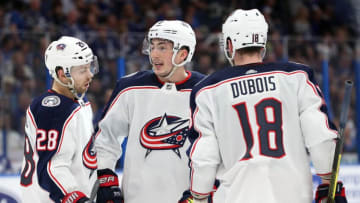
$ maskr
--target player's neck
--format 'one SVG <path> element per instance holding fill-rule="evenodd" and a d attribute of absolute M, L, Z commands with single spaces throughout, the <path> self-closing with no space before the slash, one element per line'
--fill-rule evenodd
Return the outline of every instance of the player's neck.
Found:
<path fill-rule="evenodd" d="M 261 63 L 262 61 L 262 56 L 261 58 L 260 54 L 251 54 L 253 55 L 245 54 L 235 54 L 234 60 L 234 64 L 237 66 L 249 64 L 254 63 Z"/>
<path fill-rule="evenodd" d="M 185 69 L 185 67 L 178 67 L 174 72 L 170 78 L 164 77 L 159 77 L 159 78 L 162 82 L 166 82 L 175 83 L 185 80 L 188 75 L 188 74 Z"/>
<path fill-rule="evenodd" d="M 55 80 L 52 86 L 52 89 L 59 94 L 63 95 L 71 99 L 74 99 L 75 98 L 71 91 L 67 88 L 69 87 L 66 87 L 60 84 L 56 81 Z"/>

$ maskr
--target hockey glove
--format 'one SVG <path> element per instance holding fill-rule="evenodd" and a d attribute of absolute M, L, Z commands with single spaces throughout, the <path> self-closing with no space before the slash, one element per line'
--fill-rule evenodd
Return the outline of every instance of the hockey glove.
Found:
<path fill-rule="evenodd" d="M 315 202 L 318 203 L 326 203 L 327 201 L 328 192 L 329 188 L 329 184 L 322 184 L 317 187 L 317 189 L 315 198 Z M 338 182 L 336 187 L 335 196 L 335 203 L 347 203 L 347 201 L 345 193 L 345 189 L 342 182 Z"/>
<path fill-rule="evenodd" d="M 192 194 L 191 195 L 190 190 L 187 190 L 183 192 L 183 196 L 182 197 L 178 202 L 179 203 L 212 203 L 212 196 L 205 197 L 207 196 L 204 197 L 206 198 L 198 199 L 194 198 Z"/>
<path fill-rule="evenodd" d="M 190 191 L 191 190 L 187 190 L 183 192 L 183 196 L 182 197 L 178 202 L 179 203 L 202 203 L 198 201 L 202 201 L 208 203 L 212 203 L 214 193 L 218 188 L 220 184 L 220 182 L 217 178 L 214 183 L 213 190 L 210 194 L 208 198 L 200 200 L 195 200 L 194 202 L 194 198 Z"/>
<path fill-rule="evenodd" d="M 69 193 L 65 195 L 65 196 L 62 200 L 61 202 L 64 203 L 86 203 L 90 200 L 89 198 L 85 196 L 85 194 L 79 191 L 75 191 L 70 193 Z"/>
<path fill-rule="evenodd" d="M 179 203 L 193 203 L 193 197 L 190 192 L 190 190 L 187 190 L 183 192 L 183 194 L 182 198 L 177 202 Z"/>
<path fill-rule="evenodd" d="M 107 202 L 116 203 L 122 203 L 123 199 L 121 195 L 121 191 L 119 187 L 118 175 L 111 170 L 109 169 L 101 169 L 103 170 L 98 170 L 97 173 L 100 184 L 99 191 L 98 189 L 96 201 L 98 203 L 109 203 Z"/>

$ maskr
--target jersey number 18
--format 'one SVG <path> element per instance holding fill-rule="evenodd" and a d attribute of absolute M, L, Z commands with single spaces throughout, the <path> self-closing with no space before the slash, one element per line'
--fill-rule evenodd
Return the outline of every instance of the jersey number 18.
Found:
<path fill-rule="evenodd" d="M 267 98 L 259 102 L 254 106 L 256 115 L 256 119 L 259 129 L 257 133 L 258 135 L 260 150 L 260 155 L 276 158 L 282 158 L 285 154 L 283 143 L 282 118 L 282 107 L 281 102 L 274 98 Z M 245 141 L 247 149 L 245 154 L 240 160 L 247 160 L 253 157 L 251 153 L 252 148 L 254 144 L 254 136 L 250 125 L 247 107 L 245 102 L 244 102 L 233 105 L 233 107 L 236 111 L 240 120 L 240 124 L 242 128 Z M 271 113 L 272 111 L 272 119 L 269 118 Z M 272 144 L 271 140 L 274 140 Z"/>

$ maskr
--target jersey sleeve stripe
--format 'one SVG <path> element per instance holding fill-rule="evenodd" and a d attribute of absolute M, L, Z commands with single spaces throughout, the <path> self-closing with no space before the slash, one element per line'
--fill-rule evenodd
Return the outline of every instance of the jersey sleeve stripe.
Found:
<path fill-rule="evenodd" d="M 56 153 L 58 153 L 59 152 L 62 145 L 62 143 L 64 136 L 65 130 L 68 124 L 73 117 L 81 108 L 80 106 L 76 108 L 68 118 L 65 122 L 64 126 L 63 126 L 61 138 L 59 145 L 59 146 Z"/>
<path fill-rule="evenodd" d="M 32 113 L 30 109 L 30 106 L 27 110 L 27 112 L 30 118 L 32 123 L 37 130 L 37 126 Z"/>
<path fill-rule="evenodd" d="M 318 173 L 315 175 L 322 176 L 328 176 L 332 174 L 332 172 L 328 172 L 330 173 L 318 174 Z"/>
<path fill-rule="evenodd" d="M 322 113 L 323 114 L 325 118 L 326 126 L 328 129 L 330 131 L 336 134 L 337 134 L 337 131 L 333 129 L 330 128 L 329 123 L 328 115 L 324 112 L 321 110 L 321 106 L 326 104 L 323 97 L 319 94 L 317 90 L 316 85 L 312 83 L 309 79 L 307 74 L 305 74 L 307 80 L 307 84 L 313 89 L 315 95 L 322 101 L 319 107 L 318 106 L 318 111 Z"/>
<path fill-rule="evenodd" d="M 64 126 L 63 126 L 61 138 L 56 154 L 60 151 L 62 144 L 62 143 L 64 136 L 65 130 L 70 121 L 73 117 L 81 108 L 80 106 L 75 109 L 65 122 Z M 53 181 L 54 181 L 56 185 L 60 188 L 64 195 L 67 194 L 66 190 L 64 188 L 56 178 L 51 171 L 51 161 L 50 159 L 48 165 L 47 169 L 48 173 Z"/>
<path fill-rule="evenodd" d="M 198 141 L 202 136 L 202 132 L 201 134 L 200 130 L 197 129 L 193 123 L 193 125 L 194 129 L 199 133 L 199 137 L 198 137 L 193 145 L 192 150 L 191 148 L 190 158 L 191 158 L 195 148 Z M 195 120 L 196 115 L 198 112 L 198 108 L 196 108 L 193 116 L 193 120 Z"/>
<path fill-rule="evenodd" d="M 51 172 L 51 159 L 48 163 L 48 167 L 47 168 L 48 174 L 50 174 L 50 176 L 58 187 L 59 189 L 60 187 L 60 189 L 65 196 L 67 193 L 67 191 L 65 189 L 60 183 L 54 176 Z"/>

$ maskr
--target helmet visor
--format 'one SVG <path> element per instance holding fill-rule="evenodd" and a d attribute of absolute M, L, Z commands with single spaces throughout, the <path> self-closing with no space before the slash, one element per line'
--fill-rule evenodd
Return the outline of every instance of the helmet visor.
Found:
<path fill-rule="evenodd" d="M 75 74 L 80 74 L 84 73 L 88 71 L 92 73 L 91 74 L 95 75 L 96 74 L 99 72 L 99 67 L 97 59 L 96 55 L 95 57 L 94 55 L 91 61 L 92 62 L 83 65 L 73 66 L 71 67 L 70 72 L 72 74 L 67 74 L 67 77 L 72 77 L 74 73 Z"/>
<path fill-rule="evenodd" d="M 142 53 L 145 55 L 150 55 L 150 45 L 149 38 L 146 36 L 143 41 L 142 46 Z"/>
<path fill-rule="evenodd" d="M 92 60 L 90 64 L 90 69 L 91 73 L 95 75 L 96 74 L 99 72 L 99 65 L 98 61 L 97 56 L 94 55 Z"/>

